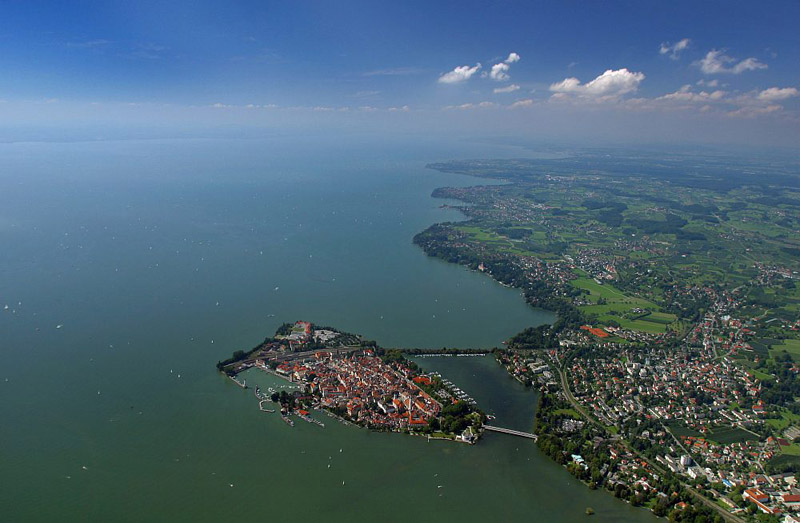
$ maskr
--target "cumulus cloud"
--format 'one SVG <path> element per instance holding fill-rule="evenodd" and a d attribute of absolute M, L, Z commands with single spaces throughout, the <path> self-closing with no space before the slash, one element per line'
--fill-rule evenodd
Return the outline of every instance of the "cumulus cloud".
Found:
<path fill-rule="evenodd" d="M 712 50 L 708 52 L 704 58 L 693 63 L 698 66 L 704 74 L 720 74 L 724 73 L 735 74 L 739 74 L 743 72 L 768 68 L 767 64 L 765 64 L 752 57 L 739 61 L 735 58 L 725 55 L 723 50 Z"/>
<path fill-rule="evenodd" d="M 632 72 L 625 68 L 617 70 L 607 70 L 602 74 L 584 85 L 577 78 L 571 77 L 550 85 L 550 91 L 556 93 L 553 98 L 558 99 L 564 98 L 564 95 L 572 94 L 587 98 L 613 98 L 636 91 L 640 83 L 646 78 L 642 72 Z"/>
<path fill-rule="evenodd" d="M 496 94 L 509 93 L 516 91 L 520 89 L 520 86 L 515 84 L 511 84 L 511 85 L 504 87 L 493 88 L 493 92 Z"/>
<path fill-rule="evenodd" d="M 510 79 L 510 77 L 507 73 L 510 67 L 507 63 L 499 63 L 492 66 L 491 71 L 489 74 L 490 78 L 496 81 L 505 81 Z"/>
<path fill-rule="evenodd" d="M 663 95 L 651 100 L 645 100 L 636 108 L 655 109 L 674 109 L 695 110 L 699 107 L 701 112 L 708 112 L 719 108 L 725 115 L 736 117 L 753 118 L 782 111 L 783 107 L 777 102 L 800 95 L 798 89 L 791 87 L 784 88 L 774 87 L 763 90 L 754 90 L 747 92 L 731 93 L 721 90 L 694 92 L 691 85 L 685 85 L 677 91 Z"/>
<path fill-rule="evenodd" d="M 667 55 L 674 60 L 678 60 L 681 52 L 689 47 L 690 42 L 690 38 L 685 38 L 671 45 L 669 42 L 662 43 L 660 46 L 659 53 L 662 55 Z"/>
<path fill-rule="evenodd" d="M 475 66 L 471 67 L 467 65 L 457 67 L 451 71 L 441 75 L 438 80 L 439 83 L 451 84 L 464 82 L 470 78 L 481 69 L 481 64 L 477 63 Z"/>
<path fill-rule="evenodd" d="M 489 74 L 490 78 L 496 81 L 506 81 L 510 79 L 510 75 L 508 73 L 511 64 L 518 62 L 521 58 L 519 54 L 512 51 L 504 61 L 493 65 Z"/>
<path fill-rule="evenodd" d="M 788 88 L 783 88 L 773 87 L 762 91 L 757 96 L 758 100 L 766 102 L 773 102 L 787 99 L 799 95 L 798 89 L 792 87 Z"/>

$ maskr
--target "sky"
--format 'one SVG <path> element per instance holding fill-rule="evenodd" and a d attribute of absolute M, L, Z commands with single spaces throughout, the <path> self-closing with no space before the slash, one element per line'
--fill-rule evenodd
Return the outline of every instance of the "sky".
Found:
<path fill-rule="evenodd" d="M 29 139 L 38 135 L 64 139 L 85 133 L 146 136 L 190 131 L 211 133 L 231 129 L 338 132 L 459 134 L 573 141 L 611 141 L 684 142 L 800 146 L 800 6 L 798 1 L 672 1 L 384 2 L 375 1 L 239 2 L 6 2 L 0 5 L 0 140 Z"/>

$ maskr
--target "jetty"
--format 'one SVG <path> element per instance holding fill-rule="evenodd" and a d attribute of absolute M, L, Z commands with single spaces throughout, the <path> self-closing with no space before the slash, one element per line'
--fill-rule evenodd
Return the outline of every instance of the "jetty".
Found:
<path fill-rule="evenodd" d="M 485 430 L 507 434 L 527 438 L 536 441 L 538 440 L 538 436 L 535 434 L 497 426 L 487 425 L 484 424 L 483 427 Z"/>
<path fill-rule="evenodd" d="M 232 376 L 228 376 L 232 381 L 240 387 L 244 389 L 247 389 L 246 380 L 244 380 L 241 382 L 239 382 L 236 378 Z"/>
<path fill-rule="evenodd" d="M 324 428 L 324 424 L 321 422 L 313 418 L 309 415 L 307 413 L 305 414 L 299 412 L 295 412 L 300 418 L 309 423 L 316 424 Z"/>

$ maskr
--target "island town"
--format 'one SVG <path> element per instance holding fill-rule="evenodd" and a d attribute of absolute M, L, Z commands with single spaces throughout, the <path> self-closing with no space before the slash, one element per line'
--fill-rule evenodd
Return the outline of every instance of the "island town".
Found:
<path fill-rule="evenodd" d="M 269 391 L 269 395 L 259 389 L 255 391 L 262 411 L 271 412 L 276 409 L 263 408 L 266 401 L 271 401 L 280 405 L 281 415 L 288 425 L 293 425 L 292 414 L 311 422 L 310 409 L 320 410 L 347 423 L 353 423 L 377 431 L 400 432 L 425 436 L 429 439 L 439 439 L 475 443 L 482 433 L 485 417 L 474 400 L 448 380 L 435 373 L 426 373 L 396 350 L 385 350 L 355 335 L 342 333 L 332 328 L 318 328 L 309 322 L 300 321 L 281 326 L 275 335 L 248 352 L 239 351 L 226 361 L 219 362 L 218 368 L 242 387 L 247 385 L 236 377 L 248 368 L 256 368 L 282 378 L 300 386 L 292 393 Z"/>

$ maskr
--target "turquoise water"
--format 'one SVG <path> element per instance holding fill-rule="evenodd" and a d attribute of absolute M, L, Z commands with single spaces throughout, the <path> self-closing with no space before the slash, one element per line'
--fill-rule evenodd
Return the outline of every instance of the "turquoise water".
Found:
<path fill-rule="evenodd" d="M 387 347 L 492 347 L 522 328 L 552 320 L 552 314 L 527 307 L 517 291 L 499 286 L 485 276 L 427 258 L 410 240 L 430 223 L 461 218 L 428 196 L 435 186 L 474 184 L 474 180 L 424 170 L 425 162 L 460 157 L 513 155 L 519 152 L 474 144 L 302 144 L 282 138 L 257 141 L 170 141 L 0 145 L 0 309 L 0 362 L 0 479 L 0 507 L 6 521 L 204 521 L 323 517 L 336 521 L 373 517 L 399 521 L 418 511 L 473 521 L 501 513 L 512 519 L 560 519 L 594 506 L 600 519 L 647 519 L 648 514 L 577 485 L 565 471 L 542 457 L 528 441 L 492 434 L 476 448 L 370 432 L 329 422 L 324 430 L 301 422 L 291 430 L 277 416 L 260 413 L 251 391 L 243 391 L 215 372 L 214 363 L 238 349 L 252 347 L 284 321 L 303 319 L 366 335 Z M 488 358 L 437 358 L 422 362 L 438 366 L 490 410 L 508 412 L 508 422 L 521 427 L 531 419 L 535 397 L 512 381 Z"/>

